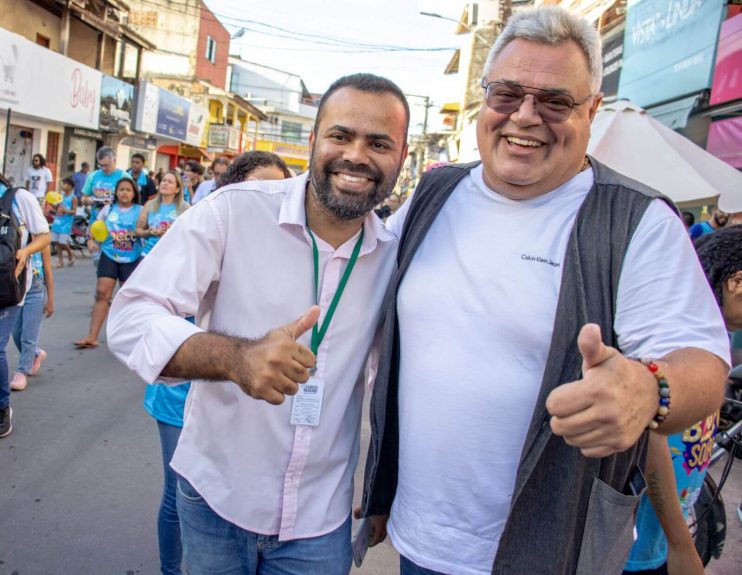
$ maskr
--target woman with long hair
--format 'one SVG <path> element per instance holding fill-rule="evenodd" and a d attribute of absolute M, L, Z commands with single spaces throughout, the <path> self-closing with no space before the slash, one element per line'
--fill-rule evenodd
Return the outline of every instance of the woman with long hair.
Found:
<path fill-rule="evenodd" d="M 142 208 L 137 222 L 136 233 L 143 241 L 143 255 L 149 253 L 176 218 L 190 206 L 184 200 L 183 182 L 175 170 L 170 170 L 163 174 L 156 196 Z"/>
<path fill-rule="evenodd" d="M 12 222 L 14 217 L 20 245 L 15 253 L 15 262 L 5 262 L 4 271 L 11 283 L 25 280 L 25 294 L 31 287 L 34 275 L 26 269 L 30 264 L 30 257 L 48 246 L 50 242 L 49 226 L 38 202 L 30 192 L 23 188 L 18 188 L 10 193 L 14 194 L 6 212 L 0 204 L 0 217 L 4 222 Z M 10 407 L 10 390 L 7 357 L 5 349 L 25 299 L 5 297 L 6 303 L 0 309 L 0 438 L 8 436 L 12 431 L 12 411 Z M 0 173 L 0 198 L 4 197 L 12 187 L 10 182 Z M 7 223 L 2 226 L 7 229 L 15 229 Z M 10 294 L 0 294 L 6 297 Z"/>
<path fill-rule="evenodd" d="M 89 332 L 87 336 L 74 342 L 75 346 L 80 349 L 98 347 L 98 335 L 106 318 L 116 284 L 123 285 L 139 263 L 142 251 L 141 241 L 136 234 L 136 226 L 142 207 L 139 203 L 139 192 L 136 184 L 130 178 L 122 178 L 115 186 L 113 203 L 105 207 L 98 213 L 96 221 L 104 221 L 109 234 L 101 245 L 101 256 L 98 264 L 96 294 L 90 322 Z"/>

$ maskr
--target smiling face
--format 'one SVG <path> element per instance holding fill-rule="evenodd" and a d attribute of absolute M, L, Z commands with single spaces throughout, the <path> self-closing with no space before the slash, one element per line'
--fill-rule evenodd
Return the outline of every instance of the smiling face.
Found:
<path fill-rule="evenodd" d="M 484 181 L 489 188 L 511 199 L 526 199 L 548 193 L 576 175 L 582 166 L 590 134 L 590 125 L 600 103 L 600 94 L 575 107 L 567 120 L 561 123 L 545 123 L 536 110 L 534 96 L 527 94 L 519 109 L 507 116 L 491 109 L 483 102 L 477 122 L 477 142 L 483 165 Z M 591 78 L 586 57 L 576 43 L 570 41 L 555 46 L 543 45 L 517 38 L 508 44 L 493 62 L 486 75 L 486 82 L 509 82 L 541 89 L 558 91 L 569 94 L 577 102 L 591 95 Z"/>
<path fill-rule="evenodd" d="M 323 210 L 342 220 L 352 220 L 363 216 L 392 192 L 407 152 L 407 146 L 405 138 L 407 122 L 405 107 L 397 97 L 389 93 L 376 94 L 347 87 L 336 90 L 326 101 L 317 130 L 310 134 L 311 155 L 309 192 L 313 195 Z"/>

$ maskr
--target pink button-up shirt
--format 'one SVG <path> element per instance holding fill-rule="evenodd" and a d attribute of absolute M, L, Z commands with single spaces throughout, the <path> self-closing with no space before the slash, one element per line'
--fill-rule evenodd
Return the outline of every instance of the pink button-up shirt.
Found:
<path fill-rule="evenodd" d="M 171 466 L 194 486 L 216 513 L 242 528 L 262 534 L 278 534 L 281 540 L 318 536 L 335 530 L 349 515 L 352 503 L 352 477 L 358 458 L 363 389 L 362 370 L 377 325 L 381 303 L 394 263 L 397 240 L 372 213 L 365 220 L 361 252 L 318 353 L 318 376 L 326 381 L 320 424 L 316 427 L 290 425 L 291 397 L 278 407 L 249 397 L 230 381 L 193 381 L 186 406 L 183 431 Z M 160 381 L 160 373 L 181 344 L 193 334 L 206 330 L 257 339 L 271 330 L 296 320 L 315 302 L 311 239 L 306 232 L 304 201 L 307 179 L 305 175 L 288 180 L 271 182 L 246 182 L 219 189 L 180 217 L 117 294 L 108 317 L 108 338 L 110 350 L 148 383 Z M 317 236 L 320 259 L 320 304 L 322 321 L 356 242 L 357 235 L 335 250 Z M 310 331 L 299 339 L 309 348 Z M 197 326 L 181 318 L 196 315 Z M 168 384 L 181 382 L 167 377 Z"/>

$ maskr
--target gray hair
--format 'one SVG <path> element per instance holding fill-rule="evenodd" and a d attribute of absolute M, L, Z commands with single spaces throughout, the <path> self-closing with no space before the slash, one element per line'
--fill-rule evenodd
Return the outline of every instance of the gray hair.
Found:
<path fill-rule="evenodd" d="M 496 58 L 510 42 L 519 38 L 528 41 L 552 46 L 571 41 L 575 42 L 586 57 L 591 77 L 591 87 L 594 92 L 598 91 L 602 82 L 602 50 L 600 37 L 596 29 L 587 21 L 576 16 L 557 6 L 546 6 L 540 8 L 524 10 L 516 13 L 509 19 L 505 28 L 490 49 L 484 68 L 485 77 Z"/>
<path fill-rule="evenodd" d="M 115 152 L 112 147 L 108 146 L 103 146 L 96 151 L 96 156 L 97 162 L 105 158 L 109 157 L 115 160 L 116 156 Z"/>

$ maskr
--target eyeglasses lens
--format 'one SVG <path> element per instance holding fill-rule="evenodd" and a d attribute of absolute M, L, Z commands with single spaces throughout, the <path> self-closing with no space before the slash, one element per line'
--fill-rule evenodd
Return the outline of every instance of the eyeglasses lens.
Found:
<path fill-rule="evenodd" d="M 534 97 L 536 110 L 545 122 L 558 123 L 566 121 L 569 117 L 575 105 L 573 98 L 566 94 L 534 90 L 526 92 L 521 86 L 496 82 L 492 82 L 486 86 L 485 98 L 487 105 L 498 113 L 509 115 L 519 109 L 527 94 Z"/>

